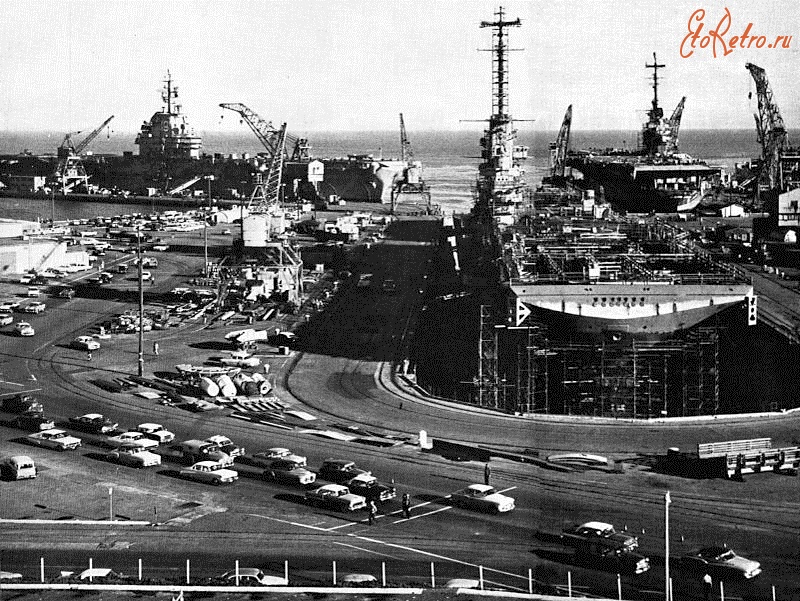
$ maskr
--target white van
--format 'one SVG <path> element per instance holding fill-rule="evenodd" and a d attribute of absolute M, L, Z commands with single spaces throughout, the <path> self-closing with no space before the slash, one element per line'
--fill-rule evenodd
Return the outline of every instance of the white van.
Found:
<path fill-rule="evenodd" d="M 12 480 L 32 479 L 37 477 L 37 470 L 35 465 L 33 459 L 27 456 L 21 455 L 19 456 L 13 456 L 4 460 L 0 466 L 0 470 L 4 476 Z"/>

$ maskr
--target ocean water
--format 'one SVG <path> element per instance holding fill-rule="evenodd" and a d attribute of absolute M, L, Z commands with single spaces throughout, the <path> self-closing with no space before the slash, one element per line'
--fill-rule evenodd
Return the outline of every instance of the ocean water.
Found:
<path fill-rule="evenodd" d="M 431 190 L 432 201 L 447 212 L 467 212 L 472 203 L 480 151 L 479 140 L 483 131 L 473 128 L 458 131 L 408 131 L 414 158 L 423 162 L 425 179 Z M 732 170 L 736 163 L 758 156 L 760 152 L 754 130 L 687 130 L 681 133 L 680 145 L 683 152 Z M 368 132 L 312 132 L 299 134 L 309 137 L 312 155 L 322 157 L 345 156 L 349 154 L 367 154 L 387 158 L 399 156 L 400 140 L 399 131 L 372 131 Z M 65 203 L 36 200 L 16 200 L 0 199 L 0 217 L 38 218 L 49 219 L 53 211 L 57 219 L 64 219 L 114 214 L 134 211 L 130 206 L 121 207 L 112 203 Z M 0 132 L 0 154 L 15 154 L 27 150 L 37 154 L 53 154 L 63 138 L 63 132 Z M 224 155 L 249 153 L 253 155 L 263 150 L 255 136 L 244 125 L 242 133 L 200 132 L 204 141 L 203 151 L 209 154 L 220 153 Z M 530 147 L 530 157 L 526 165 L 526 179 L 534 186 L 547 171 L 549 158 L 548 144 L 557 137 L 557 132 L 543 132 L 523 129 L 519 131 L 519 143 Z M 571 148 L 633 147 L 636 143 L 636 131 L 576 131 L 571 134 Z M 124 151 L 137 151 L 134 143 L 135 133 L 102 132 L 92 144 L 91 151 L 100 154 L 120 154 Z"/>

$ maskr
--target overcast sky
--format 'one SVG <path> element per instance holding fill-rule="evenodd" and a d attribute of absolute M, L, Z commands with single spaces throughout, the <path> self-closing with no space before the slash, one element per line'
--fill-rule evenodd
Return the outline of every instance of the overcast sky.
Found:
<path fill-rule="evenodd" d="M 288 122 L 292 131 L 396 129 L 398 112 L 403 112 L 409 130 L 468 128 L 458 120 L 487 118 L 491 111 L 491 56 L 477 49 L 491 47 L 490 30 L 478 28 L 481 20 L 490 20 L 500 3 L 481 0 L 327 0 L 323 1 L 185 0 L 0 0 L 0 131 L 89 129 L 113 113 L 115 131 L 134 131 L 161 106 L 159 91 L 168 68 L 178 86 L 184 110 L 197 130 L 242 131 L 236 116 L 229 111 L 223 120 L 219 102 L 242 102 L 272 122 Z M 522 27 L 511 30 L 511 47 L 525 49 L 511 55 L 510 105 L 515 118 L 536 120 L 519 126 L 544 130 L 557 129 L 568 104 L 574 104 L 574 129 L 638 129 L 652 96 L 645 65 L 656 51 L 660 63 L 666 64 L 659 96 L 668 114 L 685 94 L 684 128 L 752 128 L 756 90 L 744 65 L 749 61 L 765 68 L 787 127 L 800 128 L 797 81 L 800 41 L 800 1 L 680 1 L 666 0 L 610 1 L 572 0 L 504 2 L 508 18 L 522 18 Z M 794 35 L 790 49 L 738 49 L 714 59 L 709 48 L 697 50 L 692 58 L 680 58 L 680 47 L 693 11 L 706 8 L 705 28 L 714 28 L 728 6 L 732 20 L 728 38 L 753 23 L 751 33 L 764 34 L 769 42 L 779 35 Z"/>

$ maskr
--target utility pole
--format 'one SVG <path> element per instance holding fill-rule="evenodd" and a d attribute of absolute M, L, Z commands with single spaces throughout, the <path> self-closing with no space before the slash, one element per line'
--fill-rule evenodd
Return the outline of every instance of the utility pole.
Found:
<path fill-rule="evenodd" d="M 207 237 L 208 215 L 210 212 L 212 206 L 211 183 L 215 178 L 214 174 L 210 175 L 204 176 L 208 183 L 208 211 L 204 217 L 204 264 L 203 271 L 204 277 L 208 277 L 208 241 Z"/>
<path fill-rule="evenodd" d="M 671 601 L 670 565 L 669 564 L 669 508 L 671 501 L 670 492 L 666 491 L 664 499 L 665 503 L 665 601 Z"/>
<path fill-rule="evenodd" d="M 138 358 L 138 376 L 143 378 L 144 372 L 144 332 L 143 323 L 144 313 L 143 290 L 143 271 L 141 247 L 141 243 L 142 231 L 140 226 L 137 230 L 137 250 L 138 284 L 139 315 Z"/>

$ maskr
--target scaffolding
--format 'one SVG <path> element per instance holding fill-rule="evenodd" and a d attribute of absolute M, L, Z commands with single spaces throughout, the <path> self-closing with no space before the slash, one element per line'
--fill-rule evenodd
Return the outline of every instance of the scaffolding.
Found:
<path fill-rule="evenodd" d="M 480 305 L 479 356 L 477 383 L 477 401 L 480 406 L 496 409 L 500 409 L 500 381 L 497 368 L 498 360 L 497 354 L 498 344 L 498 330 L 495 326 L 491 305 Z M 503 392 L 505 396 L 505 386 Z"/>

